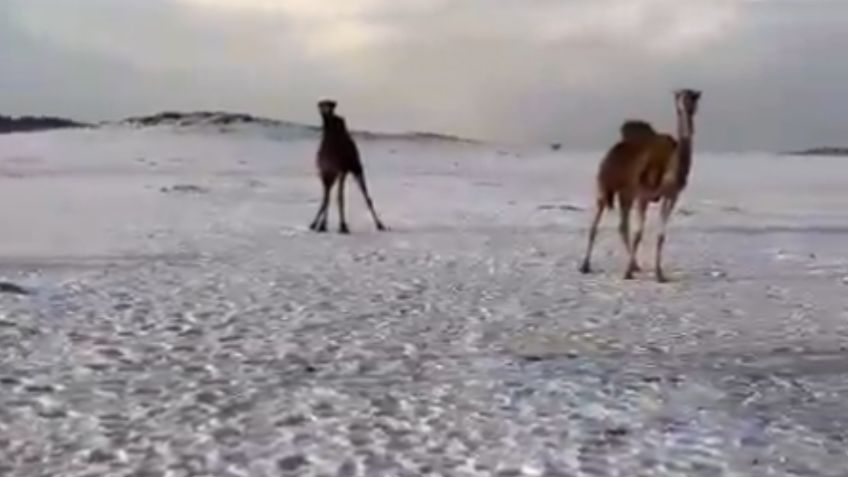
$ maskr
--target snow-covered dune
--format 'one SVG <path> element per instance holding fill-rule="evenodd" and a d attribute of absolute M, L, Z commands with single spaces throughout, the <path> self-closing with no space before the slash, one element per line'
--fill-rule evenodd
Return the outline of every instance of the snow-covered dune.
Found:
<path fill-rule="evenodd" d="M 624 259 L 613 213 L 604 223 L 593 276 L 578 275 L 599 152 L 556 152 L 544 147 L 509 147 L 421 135 L 360 135 L 360 145 L 376 207 L 392 231 L 376 233 L 355 187 L 348 187 L 351 236 L 311 234 L 306 227 L 318 207 L 319 186 L 312 167 L 318 133 L 304 125 L 205 122 L 188 124 L 110 124 L 90 129 L 0 136 L 0 279 L 32 288 L 33 296 L 0 295 L 0 475 L 190 475 L 807 475 L 840 476 L 848 466 L 848 353 L 848 193 L 848 163 L 843 158 L 697 152 L 692 181 L 671 224 L 667 264 L 673 284 L 656 285 L 648 272 L 633 282 L 622 281 Z M 654 237 L 650 229 L 641 262 L 651 264 Z"/>

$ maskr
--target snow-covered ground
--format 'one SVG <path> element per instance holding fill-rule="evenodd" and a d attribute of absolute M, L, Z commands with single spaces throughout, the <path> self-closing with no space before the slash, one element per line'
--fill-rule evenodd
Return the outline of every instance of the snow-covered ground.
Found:
<path fill-rule="evenodd" d="M 848 173 L 845 158 L 785 157 L 766 154 L 697 154 L 693 180 L 671 224 L 667 257 L 672 284 L 656 285 L 649 273 L 632 282 L 622 280 L 624 258 L 612 215 L 604 223 L 592 276 L 578 274 L 598 153 L 574 153 L 417 139 L 360 141 L 376 207 L 392 231 L 376 233 L 355 187 L 348 187 L 351 236 L 312 234 L 306 227 L 318 206 L 319 186 L 313 174 L 314 137 L 153 128 L 110 128 L 0 136 L 0 278 L 33 288 L 33 296 L 0 295 L 0 476 L 153 475 L 274 476 L 278 475 L 719 476 L 848 476 Z M 654 236 L 649 231 L 642 262 L 650 265 Z"/>

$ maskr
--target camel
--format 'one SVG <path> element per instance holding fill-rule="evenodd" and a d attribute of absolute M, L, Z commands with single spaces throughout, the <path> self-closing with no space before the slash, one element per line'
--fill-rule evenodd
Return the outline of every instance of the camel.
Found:
<path fill-rule="evenodd" d="M 323 189 L 323 198 L 318 212 L 310 226 L 311 230 L 318 232 L 326 232 L 331 189 L 336 182 L 338 183 L 338 192 L 337 202 L 339 213 L 339 233 L 348 234 L 349 230 L 345 217 L 344 194 L 344 186 L 347 175 L 352 174 L 358 184 L 377 229 L 381 231 L 387 230 L 377 215 L 367 188 L 363 168 L 357 147 L 346 126 L 344 118 L 335 114 L 336 102 L 328 99 L 318 102 L 318 108 L 322 118 L 322 137 L 317 156 L 317 166 Z"/>
<path fill-rule="evenodd" d="M 597 177 L 597 193 L 595 210 L 588 236 L 588 246 L 580 270 L 583 274 L 591 272 L 590 261 L 600 221 L 606 209 L 612 209 L 617 196 L 620 212 L 619 232 L 628 254 L 628 263 L 624 278 L 631 280 L 640 269 L 637 260 L 639 246 L 642 241 L 648 208 L 651 202 L 659 202 L 661 224 L 657 239 L 655 259 L 655 272 L 657 281 L 663 283 L 667 281 L 662 264 L 662 258 L 668 222 L 680 195 L 686 186 L 691 168 L 693 147 L 694 119 L 702 92 L 690 89 L 682 89 L 674 92 L 677 117 L 678 135 L 676 139 L 670 135 L 657 133 L 649 123 L 639 120 L 631 120 L 624 122 L 620 129 L 621 140 L 611 148 L 602 161 Z M 630 238 L 630 212 L 635 202 L 638 224 L 632 242 Z"/>

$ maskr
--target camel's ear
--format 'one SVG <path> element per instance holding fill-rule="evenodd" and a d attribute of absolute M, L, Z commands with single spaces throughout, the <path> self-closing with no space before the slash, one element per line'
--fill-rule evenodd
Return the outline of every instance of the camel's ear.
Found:
<path fill-rule="evenodd" d="M 703 91 L 695 90 L 693 93 L 695 99 L 697 100 L 701 98 L 702 92 Z"/>

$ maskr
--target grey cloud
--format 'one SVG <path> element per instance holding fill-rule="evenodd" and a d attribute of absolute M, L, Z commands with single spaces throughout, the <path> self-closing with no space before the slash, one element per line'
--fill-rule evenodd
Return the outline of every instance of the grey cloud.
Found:
<path fill-rule="evenodd" d="M 352 124 L 377 129 L 426 129 L 513 141 L 560 141 L 577 148 L 604 147 L 624 117 L 644 117 L 667 129 L 673 124 L 670 90 L 685 85 L 705 90 L 698 131 L 701 144 L 710 149 L 779 149 L 843 141 L 846 136 L 845 69 L 833 47 L 848 40 L 848 2 L 817 0 L 798 1 L 690 0 L 417 0 L 410 2 L 354 0 L 340 11 L 303 0 L 227 2 L 223 0 L 5 0 L 0 6 L 0 103 L 6 112 L 62 114 L 85 119 L 109 118 L 161 109 L 230 109 L 314 122 L 314 99 L 326 95 L 337 96 Z"/>
<path fill-rule="evenodd" d="M 172 0 L 87 0 L 83 3 L 69 0 L 6 0 L 1 7 L 2 45 L 0 49 L 0 102 L 8 112 L 61 114 L 93 120 L 164 109 L 213 108 L 244 110 L 273 115 L 285 115 L 295 106 L 301 106 L 300 118 L 311 118 L 313 109 L 311 97 L 323 90 L 337 90 L 330 72 L 315 66 L 314 60 L 301 56 L 295 39 L 286 36 L 286 18 L 251 15 L 209 14 Z M 295 102 L 300 95 L 310 97 L 308 108 Z"/>

